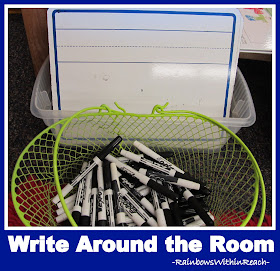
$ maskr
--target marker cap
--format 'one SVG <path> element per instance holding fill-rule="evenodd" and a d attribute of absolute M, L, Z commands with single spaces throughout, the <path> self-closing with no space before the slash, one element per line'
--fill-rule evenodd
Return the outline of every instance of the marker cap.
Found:
<path fill-rule="evenodd" d="M 175 222 L 173 218 L 172 213 L 170 209 L 163 209 L 164 214 L 167 226 L 176 226 Z"/>
<path fill-rule="evenodd" d="M 73 211 L 72 214 L 72 216 L 74 220 L 78 225 L 80 220 L 81 214 L 81 213 L 77 211 Z"/>
<path fill-rule="evenodd" d="M 97 156 L 100 160 L 104 160 L 107 155 L 122 141 L 122 137 L 120 136 L 118 136 L 110 142 L 107 146 L 102 149 L 102 150 Z"/>
<path fill-rule="evenodd" d="M 97 221 L 98 226 L 108 226 L 108 224 L 107 220 L 98 220 L 98 223 Z"/>
<path fill-rule="evenodd" d="M 79 226 L 90 226 L 90 217 L 88 216 L 82 216 L 80 217 Z"/>

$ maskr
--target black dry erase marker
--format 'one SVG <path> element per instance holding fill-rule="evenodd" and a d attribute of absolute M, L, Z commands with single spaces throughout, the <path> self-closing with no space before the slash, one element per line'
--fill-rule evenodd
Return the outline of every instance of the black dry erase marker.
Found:
<path fill-rule="evenodd" d="M 191 192 L 187 189 L 183 188 L 183 194 L 184 198 L 188 201 L 189 204 L 196 212 L 207 226 L 214 226 L 214 224 L 213 220 L 212 220 L 204 209 L 200 204 L 198 201 Z"/>
<path fill-rule="evenodd" d="M 155 211 L 153 206 L 151 202 L 145 197 L 140 194 L 137 190 L 132 187 L 128 186 L 126 182 L 125 183 L 122 177 L 121 182 L 121 186 L 125 188 L 129 193 L 129 194 L 134 196 L 134 197 L 138 199 L 138 200 L 151 214 L 155 216 Z"/>
<path fill-rule="evenodd" d="M 137 213 L 151 226 L 158 226 L 157 222 L 155 220 L 151 214 L 143 208 L 142 207 L 140 202 L 135 198 L 134 199 L 132 195 L 129 195 L 129 193 L 125 188 L 121 188 L 120 191 L 121 194 L 123 199 L 127 200 L 136 210 Z"/>
<path fill-rule="evenodd" d="M 175 193 L 167 188 L 159 184 L 155 181 L 142 174 L 135 170 L 131 167 L 127 165 L 122 163 L 116 159 L 116 158 L 109 154 L 109 155 L 105 158 L 111 162 L 114 162 L 118 168 L 136 178 L 142 183 L 145 185 L 146 185 L 158 192 L 161 193 L 169 198 L 174 199 L 176 202 L 179 196 Z"/>
<path fill-rule="evenodd" d="M 93 172 L 92 169 L 86 177 L 84 189 L 84 196 L 82 205 L 82 209 L 81 213 L 80 222 L 79 221 L 80 226 L 90 226 L 90 217 L 91 199 L 92 182 L 92 178 Z"/>
<path fill-rule="evenodd" d="M 124 211 L 123 206 L 122 208 L 120 197 L 121 197 L 120 190 L 119 178 L 117 168 L 115 164 L 111 162 L 110 166 L 112 181 L 111 185 L 113 190 L 113 199 L 115 215 L 116 226 L 126 226 L 125 212 Z"/>
<path fill-rule="evenodd" d="M 132 221 L 138 226 L 150 226 L 147 222 L 143 217 L 139 215 L 136 208 L 127 200 L 126 200 L 121 196 L 120 198 L 121 204 L 123 207 L 125 212 Z"/>
<path fill-rule="evenodd" d="M 157 192 L 161 207 L 163 210 L 167 226 L 175 226 L 175 222 L 174 222 L 170 208 L 168 201 L 168 199 L 163 195 Z M 161 181 L 157 181 L 161 184 L 162 184 Z"/>
<path fill-rule="evenodd" d="M 104 188 L 104 192 L 106 208 L 108 222 L 109 226 L 114 227 L 115 225 L 114 209 L 113 202 L 113 191 L 111 187 L 111 177 L 110 162 L 106 161 L 104 161 L 103 164 L 103 170 Z"/>
<path fill-rule="evenodd" d="M 160 202 L 158 197 L 158 193 L 154 190 L 152 188 L 151 193 L 153 200 L 155 210 L 158 226 L 167 226 L 166 221 L 163 210 L 161 207 Z"/>
<path fill-rule="evenodd" d="M 159 154 L 153 151 L 149 148 L 147 147 L 143 144 L 137 141 L 134 141 L 133 145 L 137 148 L 142 152 L 156 161 L 161 164 L 164 165 L 168 166 L 176 170 L 177 172 L 184 173 L 184 171 L 174 165 L 170 162 L 164 158 Z"/>
<path fill-rule="evenodd" d="M 93 168 L 92 181 L 91 198 L 91 207 L 90 211 L 91 217 L 90 225 L 94 227 L 95 225 L 96 227 L 96 220 L 97 202 L 98 189 L 97 178 L 97 168 L 95 168 L 94 170 Z"/>
<path fill-rule="evenodd" d="M 162 172 L 167 175 L 174 176 L 176 172 L 176 171 L 169 166 L 169 167 L 145 158 L 144 157 L 140 157 L 133 153 L 125 150 L 121 150 L 121 155 L 122 155 L 135 162 L 139 163 L 140 165 L 149 167 L 160 172 Z"/>
<path fill-rule="evenodd" d="M 123 187 L 126 191 L 125 194 L 131 198 L 138 204 L 136 205 L 138 205 L 151 217 L 155 216 L 155 211 L 153 205 L 152 208 L 153 208 L 151 213 L 144 205 L 143 205 L 138 196 L 135 195 L 139 192 L 133 193 L 132 194 L 132 190 L 134 192 L 134 189 L 130 189 L 127 187 L 122 183 L 120 183 L 121 190 Z M 150 210 L 150 205 L 149 208 Z"/>
<path fill-rule="evenodd" d="M 142 168 L 141 169 L 140 167 L 139 172 L 151 178 L 155 178 L 159 179 L 163 182 L 169 182 L 175 185 L 184 187 L 190 189 L 199 190 L 201 185 L 195 182 L 171 176 L 166 175 L 161 173 L 155 172 L 154 171 Z"/>
<path fill-rule="evenodd" d="M 98 186 L 97 205 L 97 214 L 98 226 L 108 226 L 107 216 L 106 211 L 105 201 L 104 190 L 104 186 L 103 171 L 102 162 L 98 165 L 97 172 L 97 180 Z"/>
<path fill-rule="evenodd" d="M 84 196 L 84 192 L 85 180 L 87 178 L 84 177 L 79 184 L 78 189 L 75 200 L 74 205 L 72 212 L 72 216 L 76 223 L 79 225 L 82 208 L 82 205 Z M 86 163 L 85 161 L 82 166 L 81 172 L 82 171 L 88 166 L 88 165 L 87 161 Z"/>
<path fill-rule="evenodd" d="M 182 218 L 181 215 L 179 207 L 177 202 L 172 200 L 173 199 L 168 199 L 169 206 L 173 217 L 174 223 L 177 226 L 183 226 Z M 167 186 L 169 189 L 173 191 L 173 187 L 172 184 L 168 183 L 163 183 L 163 185 Z"/>
<path fill-rule="evenodd" d="M 122 141 L 122 138 L 119 136 L 117 136 L 114 140 L 110 142 L 107 146 L 103 148 L 101 152 L 93 158 L 92 163 L 77 176 L 73 179 L 71 183 L 66 185 L 62 190 L 62 194 L 64 198 L 74 187 L 76 185 L 95 167 L 100 164 L 102 160 L 104 160 L 107 155 Z M 59 201 L 59 197 L 57 194 L 52 200 L 54 204 L 57 204 Z"/>

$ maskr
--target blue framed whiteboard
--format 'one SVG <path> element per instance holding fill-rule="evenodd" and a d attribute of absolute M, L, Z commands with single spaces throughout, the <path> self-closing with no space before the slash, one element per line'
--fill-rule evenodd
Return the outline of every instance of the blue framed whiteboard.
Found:
<path fill-rule="evenodd" d="M 73 111 L 92 106 L 98 106 L 105 103 L 112 108 L 115 100 L 129 112 L 138 113 L 150 113 L 154 105 L 169 102 L 168 110 L 186 110 L 195 111 L 213 117 L 228 117 L 233 90 L 242 28 L 242 19 L 238 10 L 233 9 L 153 10 L 97 10 L 49 9 L 48 14 L 51 71 L 52 81 L 53 109 Z"/>

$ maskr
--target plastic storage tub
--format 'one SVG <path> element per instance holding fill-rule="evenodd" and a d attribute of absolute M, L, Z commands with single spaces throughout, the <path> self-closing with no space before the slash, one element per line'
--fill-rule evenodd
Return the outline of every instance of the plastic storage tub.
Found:
<path fill-rule="evenodd" d="M 34 86 L 32 95 L 30 108 L 32 114 L 36 117 L 40 118 L 44 121 L 47 126 L 49 126 L 62 119 L 74 115 L 75 111 L 52 110 L 51 88 L 50 77 L 49 59 L 47 58 L 41 68 L 36 79 Z M 250 91 L 246 82 L 240 70 L 238 68 L 237 72 L 232 101 L 231 106 L 231 112 L 230 117 L 226 118 L 213 118 L 228 128 L 236 134 L 242 127 L 248 127 L 254 124 L 256 119 L 256 115 L 254 106 Z M 93 105 L 94 106 L 100 106 L 98 105 Z"/>

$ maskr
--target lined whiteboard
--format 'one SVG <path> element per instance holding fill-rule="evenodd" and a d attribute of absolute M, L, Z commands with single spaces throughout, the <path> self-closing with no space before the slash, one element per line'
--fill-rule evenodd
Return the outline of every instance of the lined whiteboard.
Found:
<path fill-rule="evenodd" d="M 154 105 L 169 102 L 168 110 L 191 110 L 214 117 L 228 116 L 235 78 L 242 27 L 242 20 L 238 10 L 227 9 L 219 10 L 215 9 L 205 10 L 200 9 L 171 11 L 165 10 L 65 10 L 49 9 L 48 14 L 48 21 L 53 104 L 54 109 L 75 111 L 87 107 L 106 104 L 112 108 L 115 101 L 129 112 L 140 113 L 150 113 Z"/>

